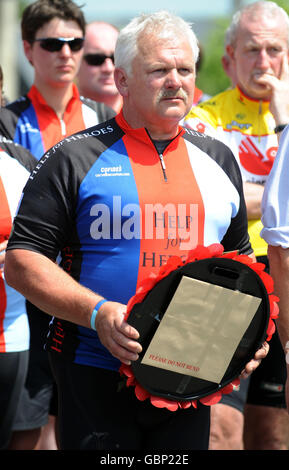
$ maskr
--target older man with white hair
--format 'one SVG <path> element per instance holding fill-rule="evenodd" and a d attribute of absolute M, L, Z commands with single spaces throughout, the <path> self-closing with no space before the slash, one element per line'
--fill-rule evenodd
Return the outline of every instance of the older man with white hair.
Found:
<path fill-rule="evenodd" d="M 268 271 L 267 243 L 259 236 L 262 228 L 261 217 L 261 202 L 265 184 L 271 169 L 278 147 L 278 137 L 289 120 L 289 19 L 287 13 L 274 2 L 266 1 L 258 1 L 246 6 L 235 14 L 227 31 L 225 44 L 226 48 L 225 64 L 230 64 L 229 74 L 234 84 L 232 88 L 222 92 L 191 110 L 185 121 L 185 126 L 207 133 L 211 133 L 231 148 L 242 174 L 247 211 L 250 240 L 258 261 L 265 264 Z M 212 412 L 211 449 L 243 449 L 244 410 L 245 408 L 245 448 L 257 450 L 274 450 L 289 449 L 289 420 L 286 410 L 284 389 L 286 377 L 286 369 L 283 351 L 277 333 L 272 338 L 269 355 L 247 383 L 243 382 L 240 390 L 223 398 L 222 402 L 214 407 Z"/>
<path fill-rule="evenodd" d="M 115 81 L 123 100 L 123 110 L 114 118 L 62 141 L 46 154 L 32 176 L 24 195 L 7 251 L 6 264 L 6 280 L 43 310 L 54 315 L 47 344 L 59 391 L 60 440 L 62 449 L 95 449 L 156 451 L 208 449 L 210 408 L 202 403 L 173 411 L 153 406 L 149 400 L 138 400 L 131 387 L 126 387 L 119 373 L 120 364 L 129 365 L 138 359 L 142 349 L 139 339 L 139 332 L 126 321 L 127 303 L 147 276 L 157 275 L 164 262 L 173 256 L 186 257 L 195 246 L 222 242 L 227 251 L 237 250 L 249 256 L 252 251 L 248 237 L 245 205 L 238 166 L 228 148 L 219 142 L 182 128 L 178 124 L 191 108 L 194 93 L 195 65 L 198 55 L 197 40 L 189 24 L 167 11 L 137 17 L 120 32 L 115 52 Z M 174 227 L 181 216 L 188 221 L 187 234 L 182 234 L 190 243 L 173 243 L 166 229 L 160 238 L 145 210 L 153 204 L 165 208 L 174 207 Z M 245 373 L 250 373 L 267 353 L 269 345 L 265 344 L 245 367 Z M 189 224 L 192 204 L 198 209 L 193 223 Z M 62 255 L 61 268 L 54 262 L 60 251 Z M 163 219 L 168 223 L 168 215 L 164 209 Z"/>

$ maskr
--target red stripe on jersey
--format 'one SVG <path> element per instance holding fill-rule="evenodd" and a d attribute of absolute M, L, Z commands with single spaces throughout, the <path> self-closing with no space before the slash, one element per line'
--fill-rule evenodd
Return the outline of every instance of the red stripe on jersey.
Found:
<path fill-rule="evenodd" d="M 8 239 L 12 226 L 12 220 L 7 198 L 4 186 L 0 176 L 0 243 Z M 3 277 L 0 269 L 0 352 L 5 352 L 6 348 L 5 346 L 4 327 L 4 318 L 7 304 L 7 300 L 5 287 Z"/>
<path fill-rule="evenodd" d="M 8 202 L 4 186 L 1 177 L 0 178 L 0 242 L 2 242 L 6 240 L 8 240 L 11 230 L 12 226 L 12 219 Z"/>
<path fill-rule="evenodd" d="M 123 140 L 130 158 L 138 193 L 142 219 L 138 284 L 152 272 L 158 272 L 160 267 L 166 263 L 171 256 L 177 255 L 186 258 L 188 251 L 198 244 L 203 244 L 204 236 L 204 206 L 201 194 L 189 160 L 186 145 L 183 139 L 179 136 L 168 146 L 164 152 L 165 171 L 167 180 L 165 180 L 160 158 L 148 135 L 142 130 L 136 130 L 135 134 L 140 138 L 132 140 L 130 136 L 124 136 Z M 193 235 L 193 246 L 184 249 L 183 241 L 191 228 Z"/>
<path fill-rule="evenodd" d="M 39 129 L 41 133 L 43 143 L 45 151 L 46 151 L 64 138 L 81 130 L 85 129 L 85 125 L 82 113 L 82 103 L 79 97 L 79 93 L 74 83 L 72 86 L 72 91 L 73 95 L 68 104 L 64 113 L 62 120 L 59 119 L 55 112 L 47 103 L 43 97 L 34 85 L 31 88 L 28 95 L 34 107 L 37 117 Z"/>

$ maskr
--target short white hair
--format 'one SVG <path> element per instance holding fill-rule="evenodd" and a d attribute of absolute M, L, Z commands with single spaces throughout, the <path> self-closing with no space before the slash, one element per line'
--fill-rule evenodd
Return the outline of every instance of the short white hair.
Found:
<path fill-rule="evenodd" d="M 248 5 L 236 12 L 233 17 L 230 25 L 226 31 L 225 38 L 225 46 L 230 45 L 234 47 L 236 46 L 237 35 L 241 20 L 245 13 L 251 19 L 260 19 L 260 13 L 267 18 L 283 18 L 287 27 L 288 47 L 289 45 L 289 19 L 288 15 L 284 9 L 272 1 L 267 1 L 261 0 L 256 2 L 255 2 Z"/>
<path fill-rule="evenodd" d="M 124 69 L 130 76 L 132 69 L 132 63 L 138 52 L 138 40 L 141 34 L 141 33 L 152 34 L 161 39 L 167 39 L 174 38 L 177 36 L 186 37 L 191 46 L 195 62 L 197 62 L 199 54 L 199 47 L 197 38 L 190 24 L 181 18 L 167 11 L 161 11 L 150 14 L 142 14 L 134 19 L 125 27 L 121 30 L 116 44 L 115 53 L 115 66 Z"/>

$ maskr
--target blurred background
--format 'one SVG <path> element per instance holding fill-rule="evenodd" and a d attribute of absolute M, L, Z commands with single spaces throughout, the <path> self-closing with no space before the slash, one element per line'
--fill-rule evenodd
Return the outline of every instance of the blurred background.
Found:
<path fill-rule="evenodd" d="M 230 83 L 221 66 L 221 59 L 224 49 L 224 34 L 234 12 L 246 4 L 253 3 L 255 0 L 193 0 L 189 2 L 172 0 L 143 0 L 139 1 L 127 0 L 109 0 L 109 2 L 101 2 L 97 0 L 73 0 L 82 8 L 87 22 L 95 20 L 102 20 L 112 23 L 120 29 L 131 19 L 140 13 L 156 11 L 162 9 L 166 9 L 182 17 L 193 24 L 193 28 L 200 42 L 202 50 L 202 59 L 196 85 L 210 95 L 214 95 L 228 87 Z M 22 94 L 27 92 L 33 82 L 33 71 L 24 55 L 20 33 L 20 20 L 23 9 L 33 1 L 27 0 L 0 0 L 0 61 L 5 75 L 4 90 L 5 97 L 9 101 L 14 100 Z M 275 3 L 281 6 L 289 13 L 289 0 L 275 0 Z"/>

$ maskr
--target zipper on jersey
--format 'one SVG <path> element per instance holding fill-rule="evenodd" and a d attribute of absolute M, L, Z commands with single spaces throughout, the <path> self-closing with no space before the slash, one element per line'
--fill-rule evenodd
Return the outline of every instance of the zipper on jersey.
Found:
<path fill-rule="evenodd" d="M 167 182 L 166 166 L 164 161 L 163 154 L 159 154 L 159 156 L 161 164 L 162 169 L 165 182 Z"/>
<path fill-rule="evenodd" d="M 60 119 L 61 131 L 62 135 L 65 136 L 66 136 L 66 125 L 63 119 Z"/>
<path fill-rule="evenodd" d="M 159 153 L 159 152 L 156 146 L 147 129 L 145 129 L 148 135 L 156 150 L 158 154 L 160 161 L 163 174 L 164 180 L 166 182 L 168 182 L 168 180 L 166 171 L 166 167 L 164 159 L 163 153 Z M 180 132 L 179 132 L 171 141 L 168 145 L 179 136 Z"/>
<path fill-rule="evenodd" d="M 260 123 L 262 112 L 262 105 L 263 103 L 261 99 L 259 102 L 258 122 L 258 143 L 262 142 L 261 141 L 261 138 L 260 133 L 261 135 L 260 128 Z"/>

